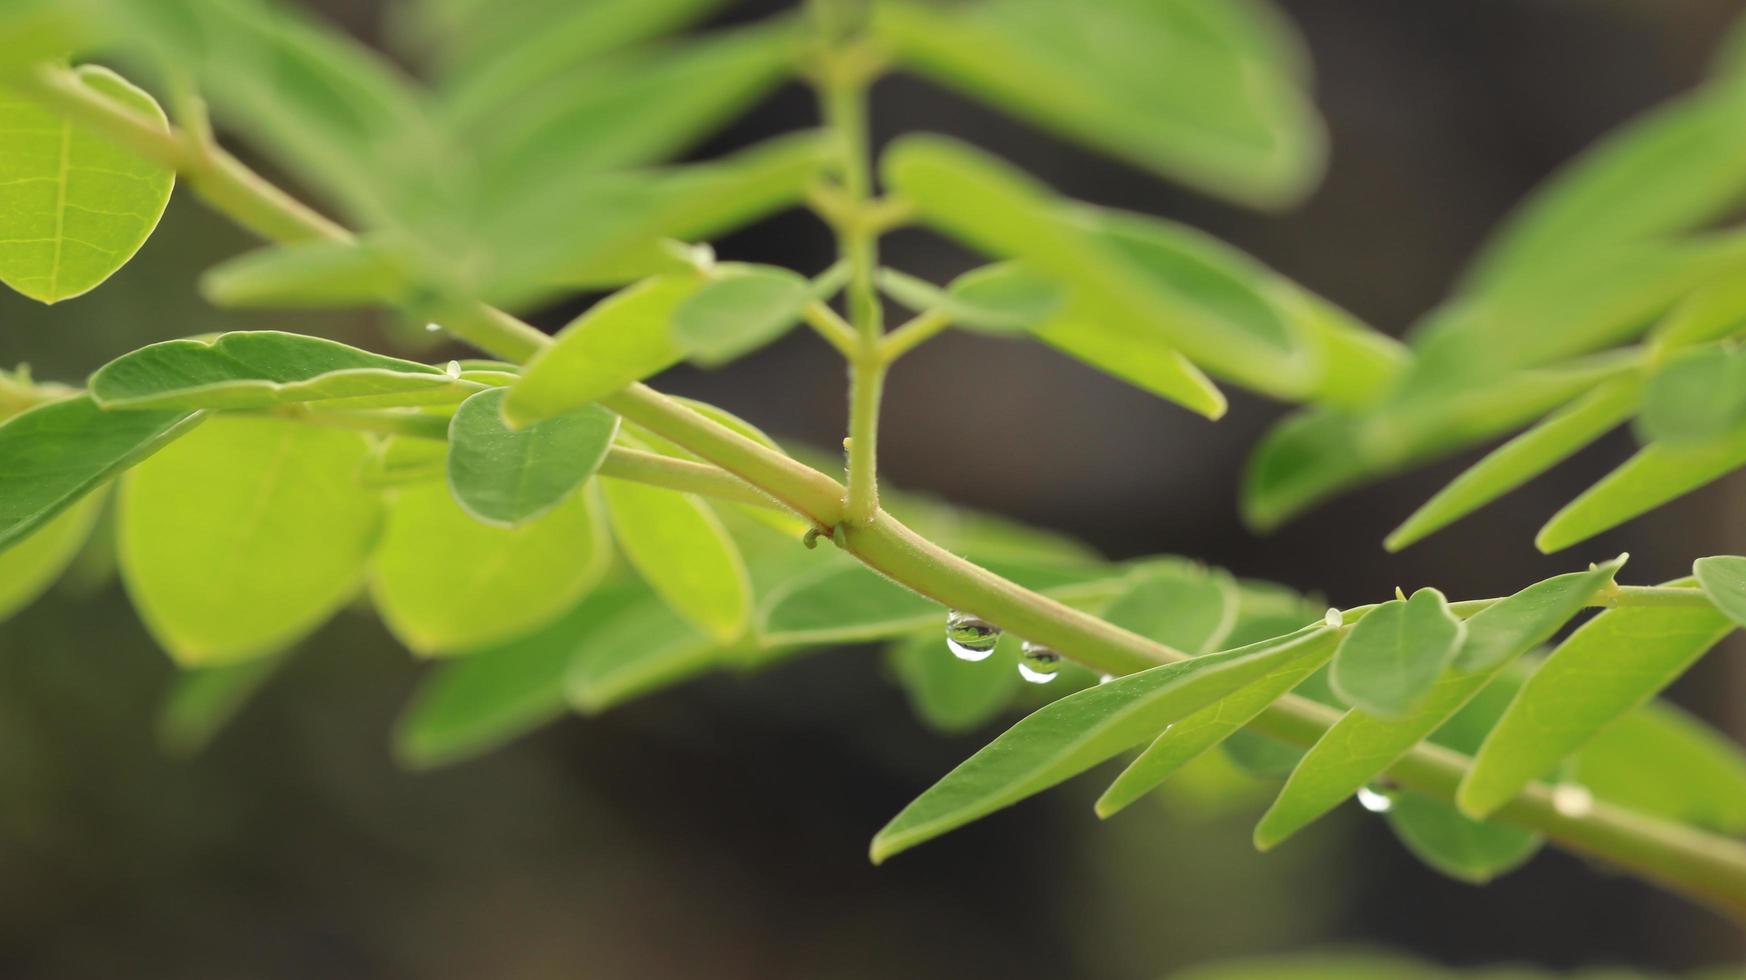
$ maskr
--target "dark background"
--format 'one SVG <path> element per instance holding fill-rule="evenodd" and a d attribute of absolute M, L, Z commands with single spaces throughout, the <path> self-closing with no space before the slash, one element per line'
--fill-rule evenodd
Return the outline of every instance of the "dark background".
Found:
<path fill-rule="evenodd" d="M 388 761 L 386 731 L 420 671 L 367 615 L 345 615 L 307 643 L 285 675 L 201 758 L 167 760 L 149 738 L 153 703 L 169 673 L 112 584 L 92 592 L 74 583 L 0 628 L 0 977 L 757 977 L 1154 976 L 1220 957 L 1345 945 L 1385 946 L 1456 966 L 1499 962 L 1677 971 L 1739 957 L 1741 937 L 1699 908 L 1552 852 L 1485 890 L 1452 882 L 1418 867 L 1377 820 L 1350 807 L 1271 856 L 1252 853 L 1247 836 L 1259 806 L 1212 813 L 1165 799 L 1097 826 L 1090 785 L 1071 784 L 874 870 L 863 857 L 869 836 L 912 796 L 981 743 L 922 732 L 869 650 L 824 653 L 752 678 L 706 680 L 589 721 L 568 721 L 481 760 L 431 774 L 402 774 Z M 1237 211 L 1064 144 L 917 82 L 894 77 L 875 93 L 878 134 L 926 128 L 959 133 L 1006 155 L 1073 196 L 1186 220 L 1232 241 L 1387 331 L 1399 334 L 1442 295 L 1488 230 L 1539 179 L 1602 132 L 1695 82 L 1737 4 L 1712 0 L 1308 0 L 1288 4 L 1313 50 L 1334 151 L 1327 183 L 1304 207 L 1277 217 Z M 1739 480 L 1724 481 L 1565 556 L 1540 557 L 1529 542 L 1544 517 L 1630 451 L 1621 433 L 1511 499 L 1397 557 L 1380 550 L 1380 536 L 1459 469 L 1460 460 L 1349 495 L 1265 539 L 1238 523 L 1234 494 L 1245 454 L 1282 408 L 1237 393 L 1230 416 L 1215 426 L 1033 346 L 952 334 L 905 360 L 890 379 L 881 459 L 890 481 L 1080 535 L 1114 558 L 1173 551 L 1354 604 L 1430 583 L 1458 598 L 1508 593 L 1537 577 L 1629 549 L 1633 582 L 1678 576 L 1695 556 L 1743 549 Z M 51 311 L 0 296 L 0 365 L 30 360 L 40 376 L 70 381 L 137 344 L 240 323 L 197 299 L 193 273 L 248 242 L 179 193 L 156 238 L 104 289 Z M 831 446 L 844 428 L 842 369 L 822 342 L 800 334 L 722 373 L 675 372 L 662 387 L 715 400 L 776 432 Z M 810 218 L 791 215 L 718 244 L 723 256 L 822 268 L 831 242 Z M 1679 685 L 1678 699 L 1737 732 L 1746 730 L 1746 668 L 1726 646 Z M 809 95 L 793 88 L 772 99 L 703 153 L 814 121 Z M 932 238 L 902 232 L 886 248 L 890 263 L 940 281 L 970 261 Z M 408 340 L 379 316 L 327 314 L 272 322 L 383 347 Z M 377 39 L 374 5 L 331 2 L 327 13 Z"/>

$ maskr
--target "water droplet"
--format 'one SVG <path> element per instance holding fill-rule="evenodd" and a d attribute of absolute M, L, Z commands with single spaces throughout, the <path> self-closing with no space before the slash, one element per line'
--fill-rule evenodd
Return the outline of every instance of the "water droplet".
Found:
<path fill-rule="evenodd" d="M 1356 794 L 1357 801 L 1366 810 L 1373 813 L 1386 813 L 1392 809 L 1393 803 L 1392 797 L 1384 790 L 1369 786 L 1359 788 Z"/>
<path fill-rule="evenodd" d="M 949 612 L 946 624 L 946 640 L 948 648 L 959 659 L 972 662 L 982 661 L 992 654 L 1001 634 L 1000 628 L 975 615 L 954 610 Z"/>
<path fill-rule="evenodd" d="M 461 364 L 456 360 L 451 360 L 445 365 L 444 372 L 449 378 L 459 378 L 461 373 Z"/>
<path fill-rule="evenodd" d="M 1326 612 L 1324 616 L 1324 624 L 1330 628 L 1338 628 L 1343 625 L 1343 617 L 1340 611 L 1336 608 L 1330 607 Z"/>
<path fill-rule="evenodd" d="M 1107 684 L 1115 679 L 1115 675 L 1107 673 L 1099 675 L 1098 684 Z"/>
<path fill-rule="evenodd" d="M 1554 808 L 1560 815 L 1570 818 L 1579 818 L 1587 816 L 1592 812 L 1595 802 L 1592 792 L 1586 787 L 1576 784 L 1559 784 L 1552 790 L 1552 803 Z"/>
<path fill-rule="evenodd" d="M 424 327 L 425 331 L 432 333 L 441 332 L 443 328 L 437 322 L 428 322 Z"/>
<path fill-rule="evenodd" d="M 1022 678 L 1030 683 L 1041 684 L 1052 682 L 1057 675 L 1061 664 L 1061 655 L 1049 647 L 1027 641 L 1021 646 L 1021 658 L 1017 668 Z"/>

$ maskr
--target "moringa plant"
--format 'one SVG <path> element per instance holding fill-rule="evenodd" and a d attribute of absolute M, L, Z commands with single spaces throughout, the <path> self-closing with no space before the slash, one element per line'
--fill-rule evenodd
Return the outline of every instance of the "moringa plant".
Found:
<path fill-rule="evenodd" d="M 1067 200 L 990 154 L 937 134 L 870 145 L 867 92 L 884 73 L 905 69 L 1131 164 L 1245 206 L 1282 208 L 1314 187 L 1324 154 L 1306 54 L 1284 19 L 1259 0 L 818 1 L 747 24 L 699 28 L 714 0 L 423 0 L 396 8 L 394 27 L 422 81 L 333 30 L 265 0 L 0 0 L 0 281 L 45 304 L 75 298 L 113 274 L 149 237 L 176 183 L 270 244 L 209 270 L 203 295 L 223 308 L 381 306 L 484 355 L 430 365 L 296 333 L 250 330 L 162 341 L 109 360 L 79 388 L 0 374 L 0 616 L 30 602 L 75 559 L 107 507 L 124 585 L 149 631 L 184 671 L 163 710 L 163 735 L 174 748 L 197 748 L 313 630 L 363 594 L 408 649 L 438 661 L 397 727 L 395 751 L 408 766 L 436 766 L 485 751 L 572 710 L 591 714 L 708 671 L 751 669 L 825 645 L 881 642 L 920 717 L 943 730 L 972 730 L 1020 705 L 1036 708 L 901 811 L 871 844 L 877 862 L 1122 755 L 1130 758 L 1096 806 L 1108 817 L 1185 771 L 1223 758 L 1284 783 L 1254 836 L 1266 849 L 1355 796 L 1432 867 L 1473 882 L 1509 871 L 1550 841 L 1740 917 L 1746 910 L 1746 764 L 1738 745 L 1654 696 L 1746 618 L 1746 558 L 1700 558 L 1691 578 L 1655 586 L 1618 583 L 1625 556 L 1588 563 L 1504 597 L 1452 602 L 1430 587 L 1344 611 L 1168 555 L 1113 563 L 1064 538 L 880 486 L 876 461 L 882 381 L 907 353 L 948 328 L 1043 344 L 1212 420 L 1226 409 L 1221 383 L 1306 407 L 1262 446 L 1244 496 L 1251 519 L 1267 526 L 1358 480 L 1547 418 L 1488 457 L 1396 533 L 1400 545 L 1451 521 L 1636 413 L 1650 448 L 1547 527 L 1542 544 L 1560 548 L 1746 461 L 1734 336 L 1746 328 L 1745 247 L 1736 232 L 1698 233 L 1746 192 L 1746 74 L 1725 63 L 1702 90 L 1612 138 L 1527 204 L 1450 302 L 1405 347 L 1232 248 L 1168 220 Z M 849 369 L 845 463 L 789 449 L 722 409 L 661 394 L 644 381 L 678 362 L 722 366 L 803 326 L 841 353 Z M 707 240 L 797 206 L 836 233 L 837 261 L 808 272 L 717 259 Z M 821 126 L 700 162 L 668 163 L 791 78 L 817 90 Z M 943 285 L 880 263 L 881 236 L 906 225 L 947 237 L 993 262 Z M 516 315 L 598 291 L 607 294 L 550 337 Z M 215 129 L 237 136 L 315 203 L 272 183 L 218 145 Z"/>

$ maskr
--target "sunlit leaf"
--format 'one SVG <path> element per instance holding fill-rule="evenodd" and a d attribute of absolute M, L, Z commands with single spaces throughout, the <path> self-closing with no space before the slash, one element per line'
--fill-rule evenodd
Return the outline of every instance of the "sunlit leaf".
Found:
<path fill-rule="evenodd" d="M 567 611 L 602 578 L 611 560 L 611 548 L 603 516 L 589 493 L 572 494 L 544 516 L 513 528 L 483 524 L 463 510 L 443 482 L 400 487 L 391 497 L 386 525 L 372 565 L 371 593 L 385 622 L 402 642 L 419 654 L 463 653 L 506 641 L 543 626 Z"/>
<path fill-rule="evenodd" d="M 1460 787 L 1456 800 L 1462 811 L 1473 816 L 1487 816 L 1587 742 L 1604 727 L 1659 693 L 1732 629 L 1732 621 L 1712 607 L 1633 607 L 1606 609 L 1564 641 L 1529 679 L 1486 740 Z"/>
<path fill-rule="evenodd" d="M 357 480 L 370 448 L 363 434 L 267 418 L 217 417 L 133 469 L 123 481 L 118 508 L 119 558 L 129 595 L 154 637 L 181 664 L 203 666 L 239 661 L 281 650 L 315 629 L 359 591 L 382 518 L 379 500 Z"/>
<path fill-rule="evenodd" d="M 510 429 L 501 415 L 506 389 L 492 389 L 476 394 L 460 406 L 450 422 L 447 467 L 449 484 L 461 506 L 479 520 L 508 525 L 520 524 L 545 514 L 594 475 L 610 448 L 619 424 L 617 416 L 593 404 L 516 429 Z"/>
<path fill-rule="evenodd" d="M 74 560 L 89 537 L 104 501 L 101 493 L 86 496 L 0 552 L 0 622 L 28 605 L 56 581 Z"/>
<path fill-rule="evenodd" d="M 745 566 L 735 544 L 709 506 L 694 496 L 628 481 L 605 481 L 602 487 L 615 538 L 630 563 L 670 607 L 709 636 L 724 644 L 738 638 L 748 627 L 751 611 L 751 596 Z"/>
<path fill-rule="evenodd" d="M 1059 783 L 1153 737 L 1165 726 L 1189 715 L 1279 667 L 1280 663 L 1324 653 L 1326 631 L 1312 628 L 1285 639 L 1186 660 L 1118 678 L 1052 702 L 1015 725 L 947 775 L 903 810 L 874 839 L 870 854 L 876 863 Z"/>
<path fill-rule="evenodd" d="M 0 239 L 0 281 L 29 297 L 48 304 L 78 296 L 97 286 L 132 258 L 156 227 L 170 197 L 174 173 L 72 120 L 0 87 L 0 215 L 6 216 Z M 90 88 L 167 129 L 166 117 L 151 96 L 104 67 L 89 65 L 75 69 L 68 83 Z"/>
<path fill-rule="evenodd" d="M 1577 544 L 1734 471 L 1746 463 L 1746 427 L 1721 440 L 1696 446 L 1649 445 L 1641 450 L 1556 513 L 1538 532 L 1534 543 L 1541 551 L 1550 553 Z"/>
<path fill-rule="evenodd" d="M 1407 599 L 1392 600 L 1377 607 L 1352 627 L 1341 643 L 1332 663 L 1329 679 L 1334 690 L 1346 703 L 1373 714 L 1397 718 L 1411 710 L 1430 689 L 1459 649 L 1466 632 L 1465 624 L 1453 615 L 1443 594 L 1432 588 L 1422 588 Z"/>

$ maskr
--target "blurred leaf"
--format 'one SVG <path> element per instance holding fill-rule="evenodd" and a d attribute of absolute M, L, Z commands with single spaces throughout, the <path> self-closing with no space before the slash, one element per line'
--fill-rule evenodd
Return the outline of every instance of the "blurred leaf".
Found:
<path fill-rule="evenodd" d="M 484 390 L 463 403 L 450 421 L 447 467 L 449 485 L 461 506 L 480 521 L 514 526 L 544 515 L 579 488 L 596 472 L 610 448 L 619 426 L 619 417 L 593 404 L 512 431 L 503 420 L 502 409 L 507 389 Z"/>
<path fill-rule="evenodd" d="M 394 728 L 395 757 L 405 766 L 422 769 L 453 763 L 489 751 L 564 714 L 567 708 L 564 683 L 572 664 L 592 651 L 591 640 L 624 609 L 647 596 L 646 590 L 630 583 L 613 583 L 594 590 L 561 617 L 537 631 L 439 665 L 422 682 Z"/>
<path fill-rule="evenodd" d="M 1649 338 L 1659 351 L 1671 351 L 1729 337 L 1746 329 L 1746 278 L 1733 277 L 1721 279 L 1694 291 L 1677 305 L 1650 330 Z"/>
<path fill-rule="evenodd" d="M 1613 132 L 1537 188 L 1483 252 L 1470 276 L 1470 288 L 1484 290 L 1540 274 L 1550 265 L 1569 264 L 1610 246 L 1654 239 L 1691 228 L 1726 214 L 1746 193 L 1746 135 L 1736 123 L 1746 107 L 1746 86 L 1732 82 L 1706 85 L 1687 97 L 1664 104 Z"/>
<path fill-rule="evenodd" d="M 181 669 L 175 676 L 157 712 L 157 737 L 167 753 L 184 756 L 197 754 L 219 733 L 286 662 L 288 654 L 280 653 L 224 665 Z"/>
<path fill-rule="evenodd" d="M 1335 692 L 1348 704 L 1372 714 L 1395 718 L 1409 713 L 1430 690 L 1458 650 L 1466 634 L 1465 624 L 1455 617 L 1442 593 L 1432 588 L 1420 588 L 1408 599 L 1386 601 L 1356 623 L 1341 642 L 1330 669 L 1330 682 Z"/>
<path fill-rule="evenodd" d="M 1648 385 L 1637 427 L 1645 442 L 1654 441 L 1676 446 L 1707 443 L 1726 437 L 1746 424 L 1746 353 L 1730 348 L 1712 346 L 1691 351 L 1662 366 Z"/>
<path fill-rule="evenodd" d="M 1281 65 L 1277 24 L 1265 36 L 1253 31 L 1259 21 L 1226 15 L 1217 24 L 1206 18 L 1206 5 L 1162 4 L 1145 0 L 1114 0 L 1090 6 L 1041 0 L 999 0 L 953 9 L 889 0 L 876 7 L 874 30 L 904 64 L 937 81 L 968 92 L 1031 121 L 1152 170 L 1246 204 L 1273 208 L 1301 198 L 1320 175 L 1325 151 L 1321 123 L 1297 85 L 1302 53 Z M 1200 24 L 1184 24 L 1183 10 L 1200 7 Z"/>
<path fill-rule="evenodd" d="M 502 411 L 511 422 L 525 425 L 589 405 L 631 383 L 654 374 L 677 362 L 684 354 L 672 336 L 671 323 L 678 308 L 702 287 L 702 279 L 694 273 L 655 277 L 621 291 L 597 303 L 557 333 L 555 342 L 535 355 L 525 366 L 521 380 L 510 389 Z"/>
<path fill-rule="evenodd" d="M 1650 699 L 1689 667 L 1734 627 L 1730 619 L 1710 607 L 1622 607 L 1604 610 L 1564 641 L 1529 679 L 1485 741 L 1458 791 L 1457 802 L 1463 812 L 1477 817 L 1490 814 L 1582 746 L 1607 725 Z"/>
<path fill-rule="evenodd" d="M 1577 615 L 1596 592 L 1612 580 L 1623 560 L 1616 560 L 1584 572 L 1570 573 L 1539 582 L 1477 613 L 1466 622 L 1465 637 L 1455 657 L 1453 668 L 1442 674 L 1422 701 L 1407 714 L 1392 719 L 1350 709 L 1308 750 L 1254 831 L 1256 847 L 1269 850 L 1364 788 L 1421 740 L 1427 739 L 1499 676 L 1499 672 L 1526 652 L 1551 638 L 1568 620 Z"/>
<path fill-rule="evenodd" d="M 870 853 L 875 863 L 1057 784 L 1155 736 L 1165 726 L 1191 714 L 1277 668 L 1281 663 L 1322 653 L 1325 631 L 1312 627 L 1291 637 L 1161 666 L 1088 688 L 1046 705 L 1011 728 L 950 773 L 899 813 L 874 839 Z"/>
<path fill-rule="evenodd" d="M 155 228 L 169 201 L 174 173 L 66 117 L 0 87 L 0 214 L 6 215 L 4 239 L 0 239 L 0 281 L 29 297 L 50 304 L 83 294 L 99 285 L 133 257 Z M 106 68 L 88 64 L 74 70 L 68 82 L 103 94 L 167 129 L 166 117 L 151 96 Z"/>
<path fill-rule="evenodd" d="M 683 301 L 673 313 L 671 328 L 676 342 L 692 360 L 709 367 L 722 365 L 773 341 L 798 323 L 802 311 L 812 299 L 811 283 L 805 278 L 785 268 L 736 264 L 718 267 L 718 275 Z"/>
<path fill-rule="evenodd" d="M 92 494 L 78 499 L 59 514 L 19 539 L 0 554 L 0 622 L 4 620 L 36 599 L 67 570 L 89 538 L 103 504 L 102 494 Z"/>
<path fill-rule="evenodd" d="M 985 661 L 969 662 L 950 654 L 939 631 L 929 630 L 898 642 L 888 649 L 888 660 L 895 675 L 901 681 L 913 711 L 929 727 L 947 734 L 968 732 L 990 722 L 1011 704 L 1023 684 L 1016 670 L 1021 639 L 1005 634 Z"/>
<path fill-rule="evenodd" d="M 1711 556 L 1697 559 L 1692 566 L 1695 579 L 1713 605 L 1737 624 L 1746 625 L 1746 558 L 1735 556 Z"/>
<path fill-rule="evenodd" d="M 1484 884 L 1518 867 L 1533 856 L 1543 844 L 1542 837 L 1510 824 L 1470 819 L 1449 805 L 1411 790 L 1391 791 L 1387 821 L 1399 839 L 1419 859 L 1445 875 L 1474 884 Z"/>
<path fill-rule="evenodd" d="M 91 396 L 105 409 L 202 409 L 249 410 L 302 402 L 345 399 L 344 407 L 363 407 L 383 396 L 387 401 L 408 404 L 429 399 L 452 400 L 455 395 L 478 390 L 483 386 L 460 380 L 431 366 L 373 353 L 325 339 L 275 331 L 224 333 L 212 339 L 179 339 L 147 345 L 106 364 L 90 378 Z"/>
<path fill-rule="evenodd" d="M 392 435 L 378 442 L 361 478 L 369 486 L 388 487 L 443 478 L 446 472 L 448 445 L 445 440 L 399 435 Z"/>
<path fill-rule="evenodd" d="M 575 710 L 592 715 L 723 665 L 726 658 L 722 645 L 704 634 L 674 612 L 667 603 L 650 596 L 622 611 L 590 634 L 586 649 L 573 660 L 565 679 L 566 698 Z"/>
<path fill-rule="evenodd" d="M 1450 524 L 1538 476 L 1626 421 L 1637 410 L 1644 383 L 1639 375 L 1626 375 L 1598 386 L 1485 456 L 1427 501 L 1388 536 L 1384 546 L 1392 551 L 1401 549 Z"/>
<path fill-rule="evenodd" d="M 200 279 L 201 295 L 216 306 L 231 308 L 269 307 L 292 308 L 320 308 L 385 303 L 393 305 L 404 303 L 411 289 L 404 258 L 381 243 L 318 239 L 262 248 L 228 260 L 207 270 Z"/>
<path fill-rule="evenodd" d="M 1186 765 L 1233 734 L 1323 666 L 1336 647 L 1337 634 L 1330 631 L 1322 639 L 1323 656 L 1298 658 L 1281 664 L 1270 673 L 1210 705 L 1168 726 L 1110 785 L 1094 806 L 1099 817 L 1107 818 L 1153 790 Z"/>
<path fill-rule="evenodd" d="M 357 478 L 370 450 L 363 434 L 265 418 L 218 417 L 133 469 L 122 482 L 118 513 L 119 559 L 129 594 L 152 635 L 181 665 L 208 666 L 245 660 L 282 650 L 314 630 L 358 592 L 381 521 L 380 502 Z"/>
<path fill-rule="evenodd" d="M 1240 597 L 1234 581 L 1223 570 L 1210 570 L 1179 559 L 1146 561 L 1132 572 L 1131 585 L 1104 610 L 1103 617 L 1106 621 L 1191 656 L 1220 649 L 1238 618 Z"/>
<path fill-rule="evenodd" d="M 736 546 L 711 508 L 695 496 L 626 481 L 604 481 L 602 488 L 616 541 L 633 567 L 675 612 L 720 643 L 730 642 L 746 631 L 751 615 L 751 594 L 745 566 Z"/>
<path fill-rule="evenodd" d="M 0 551 L 12 546 L 110 478 L 147 457 L 197 424 L 203 416 L 185 412 L 103 412 L 85 395 L 37 406 L 0 424 L 0 458 L 7 462 L 0 470 Z"/>
<path fill-rule="evenodd" d="M 371 592 L 382 617 L 401 642 L 420 655 L 464 653 L 503 642 L 542 627 L 565 612 L 598 583 L 611 563 L 611 547 L 603 518 L 590 493 L 573 494 L 542 517 L 511 529 L 480 523 L 460 507 L 445 484 L 434 482 L 400 487 L 390 499 L 387 524 L 375 556 Z"/>
<path fill-rule="evenodd" d="M 1746 463 L 1746 427 L 1722 440 L 1699 446 L 1670 446 L 1658 444 L 1648 445 L 1561 509 L 1542 527 L 1535 539 L 1535 546 L 1547 554 L 1574 545 L 1730 473 Z"/>
<path fill-rule="evenodd" d="M 1570 779 L 1600 799 L 1645 815 L 1673 820 L 1736 836 L 1746 833 L 1746 760 L 1738 743 L 1672 705 L 1653 700 L 1600 731 L 1572 760 Z"/>
<path fill-rule="evenodd" d="M 1224 394 L 1193 363 L 1148 330 L 1128 320 L 1104 320 L 1075 305 L 1033 327 L 1033 333 L 1040 341 L 1094 368 L 1213 420 L 1223 417 L 1228 405 Z"/>

